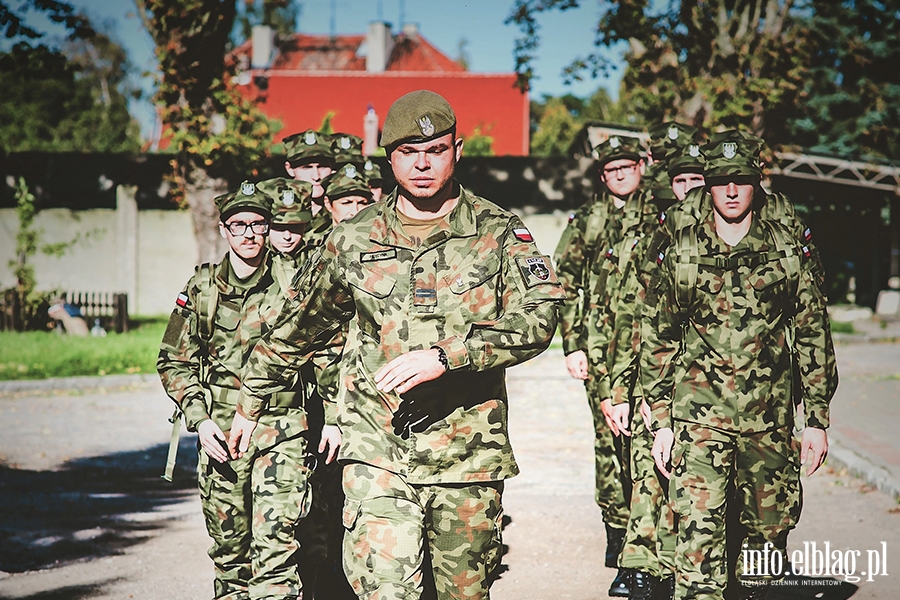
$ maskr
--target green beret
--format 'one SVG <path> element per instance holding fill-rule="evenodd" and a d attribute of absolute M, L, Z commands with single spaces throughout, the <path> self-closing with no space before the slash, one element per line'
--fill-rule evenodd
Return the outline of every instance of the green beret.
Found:
<path fill-rule="evenodd" d="M 391 105 L 384 122 L 380 145 L 386 149 L 390 149 L 403 142 L 419 143 L 443 136 L 456 127 L 456 115 L 447 101 L 437 93 L 427 90 L 419 90 L 403 95 Z"/>
<path fill-rule="evenodd" d="M 286 160 L 293 166 L 309 162 L 324 162 L 332 165 L 335 160 L 331 147 L 332 139 L 330 135 L 311 130 L 294 134 L 283 139 L 282 142 L 285 148 Z"/>
<path fill-rule="evenodd" d="M 760 177 L 762 173 L 762 167 L 759 157 L 762 146 L 762 140 L 757 137 L 734 130 L 718 134 L 706 145 L 701 149 L 706 161 L 703 173 L 707 180 L 719 178 L 739 177 L 748 176 Z"/>
<path fill-rule="evenodd" d="M 648 130 L 650 137 L 650 150 L 654 161 L 665 161 L 668 155 L 697 141 L 698 131 L 696 127 L 686 125 L 673 121 L 656 124 Z"/>
<path fill-rule="evenodd" d="M 244 181 L 237 192 L 233 192 L 221 195 L 215 198 L 216 206 L 220 214 L 220 219 L 223 223 L 233 214 L 243 211 L 250 211 L 258 213 L 269 219 L 271 217 L 273 201 L 271 197 L 257 188 L 255 184 L 248 181 Z"/>
<path fill-rule="evenodd" d="M 631 159 L 637 161 L 642 160 L 640 140 L 635 137 L 610 136 L 610 137 L 593 148 L 592 153 L 598 162 L 598 167 L 601 168 L 607 163 L 615 160 L 624 159 Z"/>
<path fill-rule="evenodd" d="M 338 170 L 333 173 L 323 181 L 323 186 L 325 189 L 324 195 L 328 197 L 332 201 L 337 198 L 350 195 L 357 195 L 372 198 L 372 193 L 370 189 L 368 179 L 362 171 L 353 164 L 345 164 Z"/>
<path fill-rule="evenodd" d="M 354 135 L 341 133 L 334 134 L 331 146 L 331 152 L 338 167 L 344 164 L 351 163 L 358 165 L 362 165 L 365 159 L 362 150 L 363 142 L 362 138 Z"/>
<path fill-rule="evenodd" d="M 312 220 L 311 203 L 313 189 L 310 183 L 282 177 L 278 177 L 271 179 L 257 182 L 257 188 L 273 198 L 274 203 L 271 224 L 284 224 L 307 223 Z"/>
<path fill-rule="evenodd" d="M 363 165 L 363 171 L 371 183 L 383 181 L 383 178 L 380 166 L 368 158 Z"/>
<path fill-rule="evenodd" d="M 670 155 L 667 160 L 667 173 L 670 179 L 680 174 L 687 173 L 704 173 L 705 167 L 705 159 L 698 144 L 689 144 L 689 145 Z"/>

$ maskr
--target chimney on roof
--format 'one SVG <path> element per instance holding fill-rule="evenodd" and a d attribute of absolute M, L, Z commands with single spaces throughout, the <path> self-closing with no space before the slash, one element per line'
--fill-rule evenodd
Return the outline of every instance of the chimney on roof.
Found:
<path fill-rule="evenodd" d="M 375 73 L 384 72 L 388 63 L 393 45 L 393 38 L 391 34 L 391 27 L 390 23 L 384 22 L 371 22 L 368 27 L 366 39 L 367 54 L 366 59 L 366 71 Z"/>
<path fill-rule="evenodd" d="M 271 27 L 263 25 L 256 25 L 252 27 L 251 42 L 251 68 L 256 69 L 265 69 L 269 67 L 271 63 L 274 47 L 274 31 Z"/>
<path fill-rule="evenodd" d="M 416 37 L 418 34 L 418 23 L 404 23 L 402 27 L 402 31 L 405 36 L 410 37 Z"/>

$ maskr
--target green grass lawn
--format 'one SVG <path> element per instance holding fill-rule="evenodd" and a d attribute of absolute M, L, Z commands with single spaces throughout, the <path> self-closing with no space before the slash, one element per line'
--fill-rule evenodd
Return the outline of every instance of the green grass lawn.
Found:
<path fill-rule="evenodd" d="M 54 377 L 83 376 L 136 373 L 155 373 L 155 365 L 159 344 L 166 326 L 165 318 L 138 320 L 135 329 L 123 334 L 110 333 L 105 337 L 74 337 L 48 332 L 0 332 L 0 380 L 39 379 Z"/>

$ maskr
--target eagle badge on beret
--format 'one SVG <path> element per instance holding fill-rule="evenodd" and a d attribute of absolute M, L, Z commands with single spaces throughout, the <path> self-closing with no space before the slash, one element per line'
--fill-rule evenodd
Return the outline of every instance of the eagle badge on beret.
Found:
<path fill-rule="evenodd" d="M 723 156 L 727 159 L 733 159 L 737 154 L 737 144 L 733 142 L 727 142 L 723 144 Z"/>
<path fill-rule="evenodd" d="M 621 146 L 621 142 L 619 138 L 614 136 L 609 138 L 609 146 L 612 148 L 617 148 Z"/>
<path fill-rule="evenodd" d="M 342 149 L 346 150 L 350 149 L 351 145 L 350 139 L 347 137 L 341 137 L 340 140 L 339 144 Z"/>
<path fill-rule="evenodd" d="M 241 191 L 243 195 L 248 196 L 252 196 L 255 192 L 255 185 L 251 182 L 244 182 L 241 187 Z"/>
<path fill-rule="evenodd" d="M 367 160 L 364 165 L 364 170 L 368 172 L 374 170 L 374 166 L 371 160 Z"/>
<path fill-rule="evenodd" d="M 435 131 L 435 127 L 428 115 L 426 115 L 421 117 L 416 121 L 423 135 L 427 137 L 434 135 Z"/>
<path fill-rule="evenodd" d="M 698 145 L 691 145 L 689 146 L 689 150 L 688 152 L 689 156 L 696 158 L 700 155 L 700 150 Z"/>
<path fill-rule="evenodd" d="M 345 175 L 350 178 L 355 179 L 357 175 L 357 171 L 356 167 L 352 164 L 348 164 L 345 169 Z"/>
<path fill-rule="evenodd" d="M 289 206 L 293 205 L 295 201 L 294 192 L 291 190 L 285 190 L 282 194 L 282 204 L 285 206 Z"/>
<path fill-rule="evenodd" d="M 679 133 L 678 128 L 673 125 L 668 128 L 667 134 L 669 139 L 672 140 L 677 140 Z"/>
<path fill-rule="evenodd" d="M 316 142 L 316 136 L 314 132 L 310 131 L 305 134 L 304 140 L 307 145 L 314 145 Z"/>

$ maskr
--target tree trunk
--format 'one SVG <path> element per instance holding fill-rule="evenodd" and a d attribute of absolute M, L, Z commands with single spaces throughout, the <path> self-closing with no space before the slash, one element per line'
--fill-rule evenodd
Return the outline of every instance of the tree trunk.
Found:
<path fill-rule="evenodd" d="M 191 174 L 186 187 L 186 195 L 192 219 L 193 230 L 197 246 L 197 264 L 219 261 L 227 249 L 225 242 L 220 236 L 218 228 L 219 215 L 214 199 L 218 196 L 228 191 L 228 183 L 223 179 L 212 178 L 203 169 L 195 169 Z"/>

